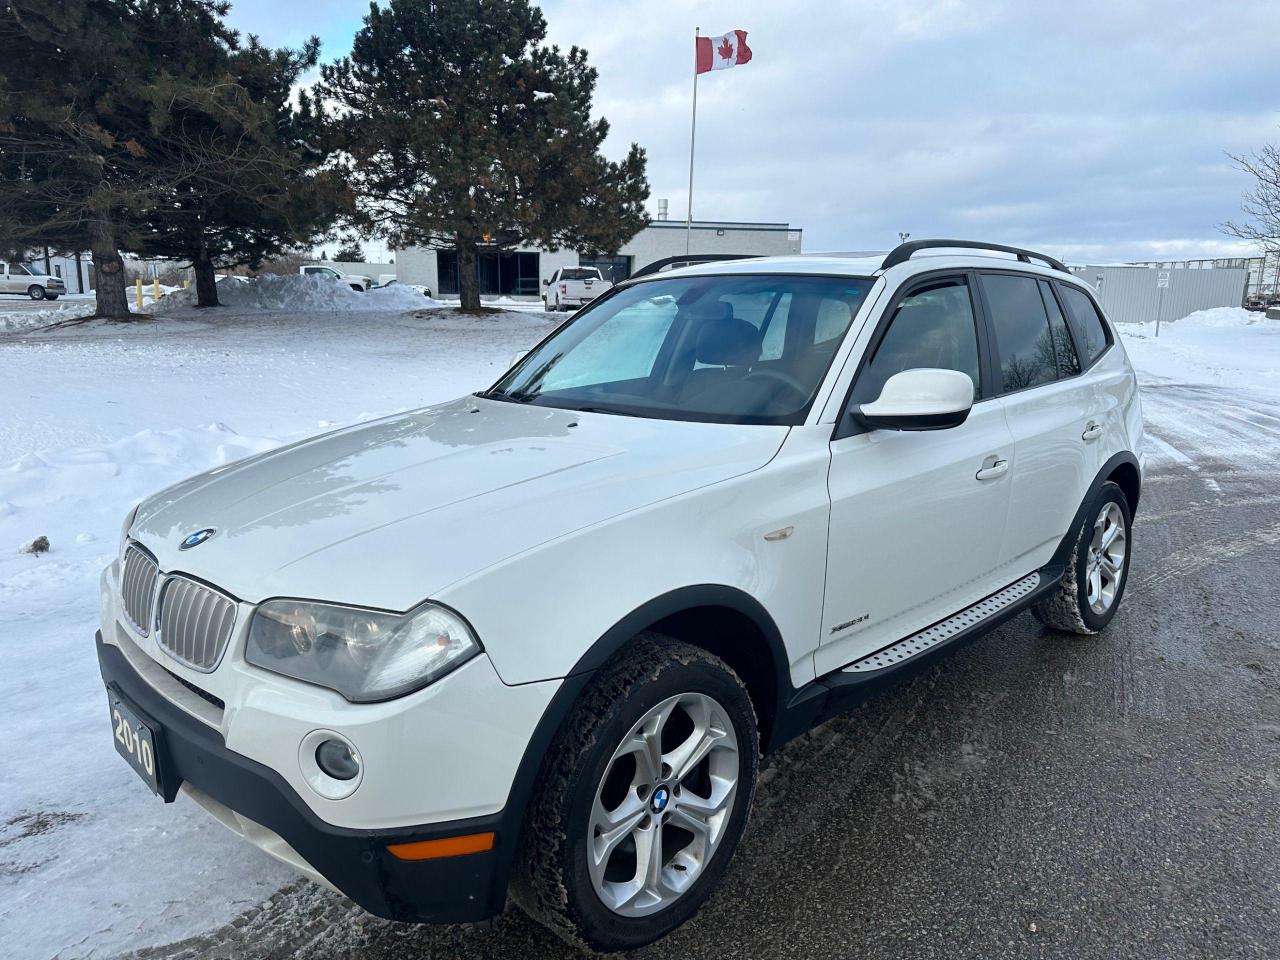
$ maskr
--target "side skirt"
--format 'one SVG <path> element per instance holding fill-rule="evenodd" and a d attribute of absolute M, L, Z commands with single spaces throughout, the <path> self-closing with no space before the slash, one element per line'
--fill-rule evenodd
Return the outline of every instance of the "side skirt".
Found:
<path fill-rule="evenodd" d="M 876 695 L 899 684 L 939 659 L 974 641 L 1044 598 L 1057 588 L 1065 569 L 1063 565 L 1053 563 L 1009 585 L 981 600 L 936 623 L 815 680 L 798 690 L 777 719 L 769 747 L 772 751 L 817 725 L 850 710 Z"/>

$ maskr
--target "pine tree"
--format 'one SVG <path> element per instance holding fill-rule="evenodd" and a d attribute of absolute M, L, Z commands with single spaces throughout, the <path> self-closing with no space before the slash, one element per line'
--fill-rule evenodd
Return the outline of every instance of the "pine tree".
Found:
<path fill-rule="evenodd" d="M 46 243 L 64 249 L 91 248 L 99 316 L 128 318 L 121 250 L 189 259 L 195 266 L 201 303 L 216 303 L 213 263 L 255 262 L 294 242 L 310 241 L 332 215 L 345 190 L 333 172 L 320 173 L 315 118 L 288 105 L 289 92 L 300 71 L 315 65 L 319 49 L 314 41 L 300 53 L 267 50 L 252 40 L 244 49 L 224 19 L 229 5 L 219 0 L 5 0 L 0 13 L 0 205 L 0 235 L 15 247 Z"/>
<path fill-rule="evenodd" d="M 173 101 L 162 121 L 169 135 L 155 150 L 154 161 L 175 173 L 147 209 L 137 246 L 144 255 L 181 259 L 194 266 L 198 306 L 218 305 L 215 268 L 245 265 L 255 269 L 265 261 L 321 238 L 341 212 L 350 210 L 350 194 L 337 169 L 325 169 L 318 122 L 307 107 L 293 108 L 291 91 L 303 73 L 316 67 L 320 42 L 314 38 L 299 51 L 269 49 L 252 36 L 244 46 L 233 44 L 219 61 L 205 65 L 206 85 L 217 94 L 206 100 Z"/>
<path fill-rule="evenodd" d="M 140 89 L 151 69 L 136 58 L 150 24 L 141 5 L 123 0 L 8 0 L 0 6 L 0 157 L 0 231 L 10 245 L 18 248 L 40 244 L 79 250 L 87 243 L 93 254 L 98 314 L 127 319 L 123 263 L 119 253 L 127 213 L 145 201 L 149 185 L 138 175 L 139 159 L 146 153 L 142 141 L 150 129 L 148 99 Z M 212 5 L 192 0 L 193 16 L 208 13 Z"/>
<path fill-rule="evenodd" d="M 598 152 L 610 128 L 605 120 L 591 120 L 591 101 L 597 77 L 583 50 L 545 45 L 546 23 L 540 10 L 523 0 L 392 0 L 385 7 L 372 4 L 349 57 L 324 67 L 316 97 L 336 104 L 335 141 L 347 157 L 361 222 L 396 247 L 422 245 L 457 250 L 462 310 L 480 310 L 475 261 L 481 244 L 508 247 L 521 243 L 612 253 L 647 224 L 643 206 L 649 194 L 643 149 L 633 143 L 622 162 L 609 161 Z"/>
<path fill-rule="evenodd" d="M 353 237 L 346 237 L 335 254 L 335 262 L 366 262 L 366 257 L 362 247 L 358 240 Z"/>

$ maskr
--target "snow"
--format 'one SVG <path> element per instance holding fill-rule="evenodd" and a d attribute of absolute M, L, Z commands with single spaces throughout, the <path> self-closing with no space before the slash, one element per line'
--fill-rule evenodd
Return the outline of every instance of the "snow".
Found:
<path fill-rule="evenodd" d="M 362 292 L 332 278 L 314 275 L 264 276 L 247 281 L 236 277 L 220 277 L 218 284 L 219 307 L 235 314 L 290 313 L 383 313 L 457 308 L 460 301 L 435 299 L 425 295 L 425 286 L 398 283 Z M 0 301 L 0 335 L 35 331 L 93 315 L 96 306 L 92 294 L 64 296 L 74 303 L 44 308 L 5 311 L 5 304 Z M 161 297 L 153 300 L 153 284 L 143 283 L 142 306 L 138 308 L 135 287 L 129 286 L 126 291 L 129 311 L 151 316 L 194 317 L 204 313 L 196 304 L 196 287 L 184 288 L 160 285 Z M 543 312 L 541 299 L 518 299 L 502 296 L 484 299 L 485 306 L 515 312 Z"/>
<path fill-rule="evenodd" d="M 404 299 L 361 300 L 362 310 L 318 310 L 319 298 L 307 291 L 304 309 L 264 311 L 244 304 L 282 303 L 256 293 L 222 310 L 197 311 L 166 298 L 173 317 L 143 317 L 131 325 L 97 321 L 0 338 L 0 558 L 0 645 L 7 665 L 0 678 L 8 762 L 0 770 L 0 942 L 5 960 L 107 956 L 192 936 L 230 920 L 295 879 L 290 871 L 234 838 L 184 797 L 166 809 L 114 753 L 92 638 L 97 625 L 98 574 L 116 552 L 122 519 L 137 500 L 185 476 L 333 427 L 462 395 L 496 380 L 514 352 L 527 349 L 553 327 L 541 314 L 497 313 L 478 318 L 429 309 L 427 298 L 413 293 L 415 312 L 396 308 Z M 19 552 L 39 536 L 48 536 L 51 551 L 37 556 Z M 0 330 L 32 314 L 0 313 Z"/>
<path fill-rule="evenodd" d="M 43 309 L 32 309 L 8 313 L 0 312 L 0 335 L 27 331 L 70 320 L 92 315 L 96 311 L 93 300 L 88 300 L 56 307 L 51 306 Z M 0 303 L 0 311 L 5 306 Z"/>
<path fill-rule="evenodd" d="M 191 292 L 171 294 L 131 325 L 91 321 L 48 329 L 45 325 L 92 308 L 91 301 L 48 310 L 0 312 L 0 607 L 0 646 L 6 659 L 0 679 L 7 761 L 0 769 L 0 940 L 6 960 L 109 956 L 194 936 L 231 920 L 294 880 L 293 873 L 235 838 L 184 798 L 166 808 L 145 789 L 112 748 L 106 703 L 93 652 L 99 572 L 118 550 L 120 522 L 138 499 L 188 475 L 326 429 L 461 395 L 496 380 L 514 352 L 527 349 L 564 317 L 508 311 L 467 318 L 405 288 L 358 293 L 317 278 L 288 277 L 219 285 L 223 309 L 196 310 Z M 1231 309 L 1203 312 L 1155 330 L 1136 325 L 1121 332 L 1145 386 L 1176 381 L 1280 391 L 1280 322 Z M 47 535 L 51 551 L 33 556 L 20 548 Z"/>
<path fill-rule="evenodd" d="M 1265 313 L 1248 311 L 1242 308 L 1214 308 L 1193 313 L 1179 320 L 1161 323 L 1158 337 L 1153 323 L 1118 324 L 1126 348 L 1141 377 L 1148 381 L 1174 381 L 1186 384 L 1194 383 L 1268 391 L 1280 391 L 1280 321 L 1266 318 Z"/>
<path fill-rule="evenodd" d="M 237 311 L 309 311 L 380 312 L 435 308 L 446 306 L 443 302 L 432 300 L 410 287 L 398 284 L 362 292 L 331 278 L 312 275 L 280 276 L 264 275 L 249 283 L 223 282 L 218 285 L 219 302 L 226 308 Z M 186 308 L 195 308 L 196 292 L 194 286 L 184 290 L 179 290 L 144 308 L 144 312 L 172 315 Z"/>

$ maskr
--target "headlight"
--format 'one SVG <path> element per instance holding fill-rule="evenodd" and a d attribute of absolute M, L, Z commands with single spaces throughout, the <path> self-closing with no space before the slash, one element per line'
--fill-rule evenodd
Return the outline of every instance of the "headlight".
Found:
<path fill-rule="evenodd" d="M 253 616 L 245 655 L 248 662 L 270 671 L 332 689 L 351 702 L 385 701 L 421 688 L 461 665 L 482 650 L 478 641 L 462 619 L 444 607 L 428 603 L 402 615 L 296 600 L 272 600 L 261 605 Z"/>

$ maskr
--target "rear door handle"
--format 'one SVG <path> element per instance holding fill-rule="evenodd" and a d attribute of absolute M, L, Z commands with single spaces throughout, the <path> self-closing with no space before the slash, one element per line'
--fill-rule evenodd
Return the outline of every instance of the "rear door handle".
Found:
<path fill-rule="evenodd" d="M 1009 466 L 1008 459 L 994 457 L 988 457 L 983 466 L 976 474 L 976 479 L 983 481 L 997 478 L 1007 473 Z"/>
<path fill-rule="evenodd" d="M 1082 434 L 1083 441 L 1091 441 L 1096 439 L 1101 436 L 1103 432 L 1103 428 L 1101 424 L 1095 421 L 1090 421 Z"/>

